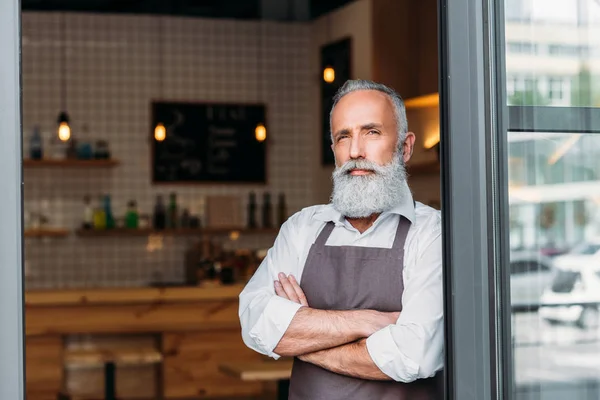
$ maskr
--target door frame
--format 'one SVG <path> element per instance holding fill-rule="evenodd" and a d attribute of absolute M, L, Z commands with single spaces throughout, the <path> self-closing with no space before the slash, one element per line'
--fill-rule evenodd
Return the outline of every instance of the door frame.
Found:
<path fill-rule="evenodd" d="M 504 59 L 504 2 L 491 0 L 438 0 L 438 21 L 442 197 L 444 252 L 446 398 L 450 400 L 503 400 L 512 398 L 512 365 L 510 319 L 509 269 L 500 266 L 507 265 L 509 255 L 508 220 L 502 210 L 508 210 L 508 189 L 506 153 L 506 132 L 507 122 Z"/>
<path fill-rule="evenodd" d="M 22 175 L 21 82 L 21 1 L 0 1 L 0 46 L 3 50 L 4 59 L 0 66 L 0 120 L 2 124 L 0 131 L 0 187 L 2 191 L 2 205 L 0 209 L 0 399 L 24 399 L 24 352 L 23 262 L 22 200 L 23 196 Z"/>

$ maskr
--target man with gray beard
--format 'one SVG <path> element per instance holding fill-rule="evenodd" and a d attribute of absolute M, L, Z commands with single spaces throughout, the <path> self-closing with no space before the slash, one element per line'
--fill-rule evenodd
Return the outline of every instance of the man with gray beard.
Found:
<path fill-rule="evenodd" d="M 240 296 L 239 312 L 244 343 L 252 349 L 273 358 L 294 357 L 288 398 L 312 400 L 393 399 L 430 400 L 443 398 L 440 381 L 443 364 L 443 304 L 441 222 L 439 211 L 414 201 L 408 185 L 405 166 L 412 154 L 416 136 L 408 130 L 404 103 L 398 94 L 384 85 L 364 80 L 347 81 L 335 96 L 330 118 L 332 144 L 336 165 L 333 175 L 333 191 L 330 204 L 308 207 L 294 214 L 281 228 L 274 245 Z"/>

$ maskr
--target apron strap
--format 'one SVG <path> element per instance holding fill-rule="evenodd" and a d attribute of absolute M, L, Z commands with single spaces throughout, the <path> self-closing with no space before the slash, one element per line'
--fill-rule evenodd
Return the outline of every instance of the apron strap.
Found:
<path fill-rule="evenodd" d="M 398 250 L 403 250 L 408 233 L 409 229 L 410 229 L 411 223 L 405 216 L 399 215 L 399 220 L 396 233 L 395 239 L 392 248 Z"/>
<path fill-rule="evenodd" d="M 400 214 L 395 239 L 392 248 L 398 250 L 403 250 L 409 229 L 410 229 L 411 223 L 408 219 L 401 215 Z M 318 249 L 325 247 L 325 245 L 329 237 L 335 226 L 335 222 L 329 221 L 324 227 L 321 231 L 315 242 L 315 247 Z"/>
<path fill-rule="evenodd" d="M 321 232 L 317 238 L 315 242 L 315 246 L 319 249 L 325 247 L 325 245 L 329 237 L 335 226 L 334 222 L 329 221 L 324 227 Z"/>

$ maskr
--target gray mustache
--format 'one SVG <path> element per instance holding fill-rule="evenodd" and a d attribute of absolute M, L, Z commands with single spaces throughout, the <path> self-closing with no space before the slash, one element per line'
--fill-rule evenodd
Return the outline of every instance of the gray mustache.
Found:
<path fill-rule="evenodd" d="M 351 170 L 358 169 L 368 170 L 373 171 L 376 173 L 381 173 L 382 167 L 375 163 L 368 160 L 350 160 L 340 167 L 335 171 L 336 175 L 348 174 Z"/>

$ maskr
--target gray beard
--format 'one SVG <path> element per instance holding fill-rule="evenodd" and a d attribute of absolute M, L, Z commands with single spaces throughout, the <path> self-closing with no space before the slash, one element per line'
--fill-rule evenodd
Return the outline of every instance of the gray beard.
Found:
<path fill-rule="evenodd" d="M 397 153 L 389 164 L 382 166 L 367 160 L 352 160 L 347 162 L 342 166 L 335 169 L 332 176 L 333 180 L 333 192 L 331 198 L 334 208 L 347 218 L 364 218 L 391 210 L 402 202 L 406 195 L 406 181 L 407 177 L 404 159 Z M 374 173 L 369 175 L 355 176 L 348 174 L 353 169 L 364 169 L 374 171 Z"/>

